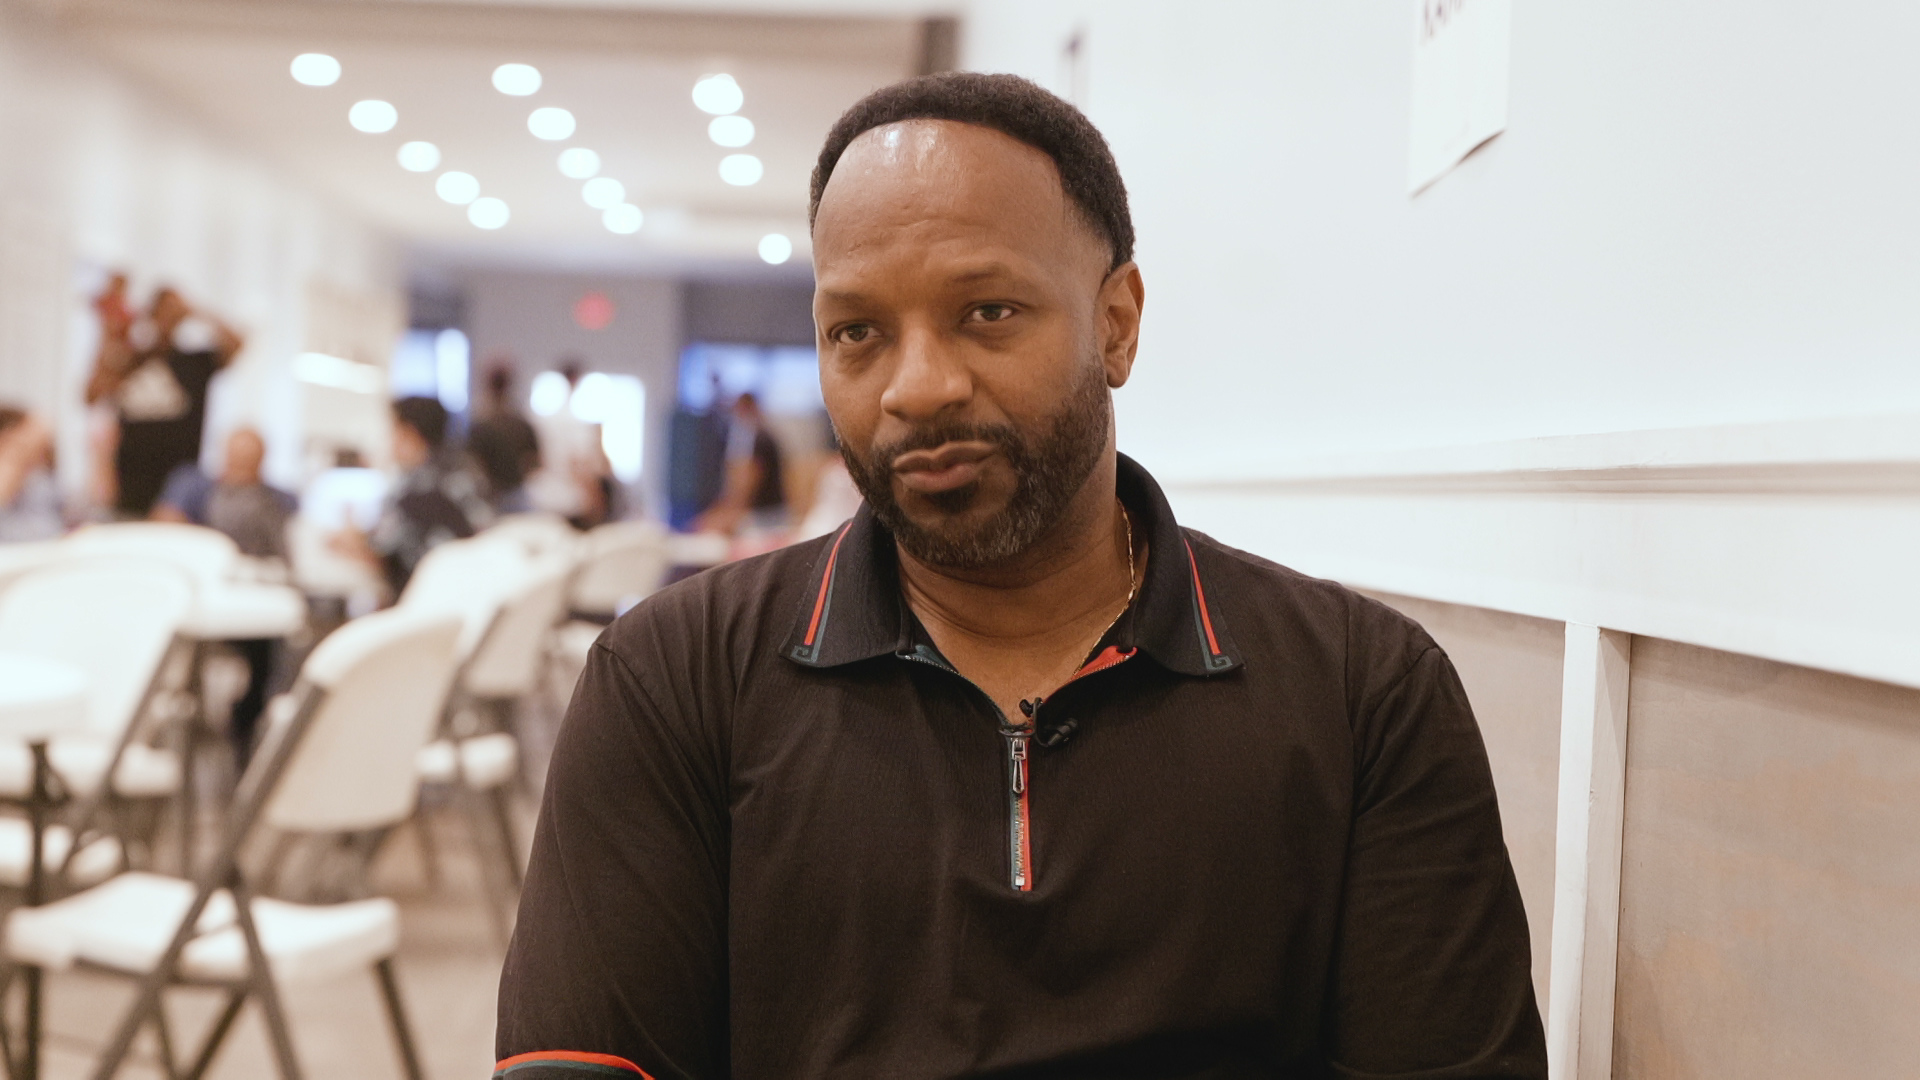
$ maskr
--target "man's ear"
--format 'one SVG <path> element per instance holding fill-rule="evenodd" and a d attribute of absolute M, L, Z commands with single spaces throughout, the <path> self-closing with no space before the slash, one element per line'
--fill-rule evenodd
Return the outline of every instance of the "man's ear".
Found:
<path fill-rule="evenodd" d="M 1110 272 L 1102 284 L 1097 303 L 1100 322 L 1102 359 L 1109 387 L 1117 389 L 1127 383 L 1137 351 L 1139 331 L 1144 303 L 1144 284 L 1137 264 L 1128 262 Z"/>

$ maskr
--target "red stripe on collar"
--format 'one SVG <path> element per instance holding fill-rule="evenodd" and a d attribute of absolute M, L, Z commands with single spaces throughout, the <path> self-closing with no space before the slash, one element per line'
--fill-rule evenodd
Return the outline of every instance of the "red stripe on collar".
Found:
<path fill-rule="evenodd" d="M 835 540 L 829 555 L 803 645 L 812 646 L 815 642 L 821 623 L 822 617 L 833 579 L 838 551 L 853 523 L 843 526 Z"/>
<path fill-rule="evenodd" d="M 1194 589 L 1208 648 L 1211 656 L 1223 655 L 1217 641 L 1197 564 L 1190 543 L 1183 538 L 1183 543 L 1188 554 Z"/>

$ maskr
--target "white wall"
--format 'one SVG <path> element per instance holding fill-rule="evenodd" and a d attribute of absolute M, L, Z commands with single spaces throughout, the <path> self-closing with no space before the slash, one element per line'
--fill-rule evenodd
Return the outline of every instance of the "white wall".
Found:
<path fill-rule="evenodd" d="M 1920 8 L 1886 0 L 1807 11 L 1781 4 L 1516 3 L 1509 131 L 1417 199 L 1404 193 L 1414 4 L 1110 0 L 974 0 L 966 23 L 964 60 L 971 69 L 1018 72 L 1064 90 L 1059 48 L 1077 26 L 1085 38 L 1084 106 L 1111 140 L 1131 191 L 1149 303 L 1136 382 L 1120 395 L 1121 443 L 1170 478 L 1258 474 L 1275 463 L 1335 451 L 1472 443 L 1509 438 L 1920 409 L 1920 199 L 1920 131 L 1910 43 L 1920 37 Z"/>
<path fill-rule="evenodd" d="M 383 361 L 403 311 L 397 249 L 377 233 L 308 193 L 299 183 L 198 125 L 165 98 L 70 45 L 23 8 L 0 1 L 0 397 L 23 401 L 59 419 L 63 479 L 77 487 L 85 468 L 85 428 L 80 399 L 96 338 L 85 297 L 108 267 L 131 271 L 137 300 L 167 282 L 246 332 L 249 344 L 234 367 L 216 381 L 209 405 L 209 447 L 227 427 L 244 422 L 261 426 L 269 438 L 269 477 L 286 485 L 300 482 L 305 397 L 289 371 L 291 358 L 302 350 L 352 343 L 363 359 Z"/>

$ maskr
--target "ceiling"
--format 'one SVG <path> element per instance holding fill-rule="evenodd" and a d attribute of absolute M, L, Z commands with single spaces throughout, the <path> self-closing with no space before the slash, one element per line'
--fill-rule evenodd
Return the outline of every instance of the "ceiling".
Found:
<path fill-rule="evenodd" d="M 760 236 L 781 231 L 796 241 L 796 255 L 784 272 L 805 275 L 805 189 L 820 139 L 842 110 L 869 90 L 913 73 L 923 64 L 923 17 L 940 6 L 880 0 L 817 4 L 683 0 L 672 8 L 624 0 L 583 3 L 396 0 L 65 0 L 58 17 L 75 36 L 203 119 L 406 244 L 416 266 L 443 269 L 495 266 L 651 271 L 761 267 L 755 253 Z M 733 150 L 713 145 L 690 90 L 700 75 L 725 71 L 738 80 L 757 136 L 746 149 L 764 161 L 765 177 L 750 187 L 732 187 L 719 178 L 718 162 Z M 565 146 L 591 147 L 647 217 L 639 234 L 611 234 L 555 162 Z M 471 173 L 512 211 L 508 225 L 485 232 L 434 193 L 435 176 L 448 168 Z M 325 52 L 341 60 L 343 75 L 330 87 L 305 87 L 290 78 L 289 63 L 302 52 Z M 385 135 L 359 133 L 346 120 L 349 106 L 366 97 L 396 105 L 400 122 Z M 538 106 L 564 106 L 579 120 L 572 139 L 547 143 L 528 132 L 527 115 Z M 544 85 L 531 97 L 509 97 L 492 88 L 491 72 L 507 61 L 538 67 Z M 434 142 L 444 154 L 439 170 L 417 175 L 397 165 L 397 147 L 413 139 Z"/>

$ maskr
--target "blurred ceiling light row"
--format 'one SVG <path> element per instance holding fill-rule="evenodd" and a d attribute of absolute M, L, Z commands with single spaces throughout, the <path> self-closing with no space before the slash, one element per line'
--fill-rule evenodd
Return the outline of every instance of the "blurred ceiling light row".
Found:
<path fill-rule="evenodd" d="M 639 231 L 645 219 L 639 207 L 626 201 L 626 188 L 616 179 L 599 175 L 601 160 L 595 150 L 570 146 L 559 155 L 559 170 L 566 178 L 584 181 L 581 195 L 589 207 L 601 211 L 603 226 L 617 234 L 628 235 Z M 734 149 L 750 145 L 757 133 L 751 120 L 737 113 L 744 104 L 744 91 L 729 73 L 702 75 L 691 90 L 695 106 L 713 116 L 708 126 L 709 139 L 718 146 Z M 511 217 L 505 201 L 481 194 L 478 180 L 466 172 L 448 171 L 436 179 L 435 192 L 446 202 L 467 207 L 470 222 L 489 231 L 503 227 Z M 291 76 L 304 86 L 325 87 L 338 83 L 344 70 L 337 58 L 321 53 L 302 53 L 290 65 Z M 398 125 L 398 109 L 388 101 L 364 98 L 349 107 L 349 122 L 357 131 L 384 135 Z M 522 98 L 538 92 L 544 81 L 538 69 L 522 62 L 499 65 L 492 74 L 492 85 L 503 94 Z M 544 141 L 565 141 L 578 129 L 573 113 L 556 106 L 542 106 L 529 113 L 528 130 Z M 726 154 L 717 165 L 720 178 L 731 186 L 753 186 L 765 176 L 763 162 L 751 153 Z M 397 156 L 401 168 L 418 173 L 432 172 L 443 161 L 440 149 L 431 142 L 415 139 L 400 146 Z M 782 234 L 767 234 L 757 247 L 762 260 L 777 265 L 791 257 L 792 242 Z"/>

